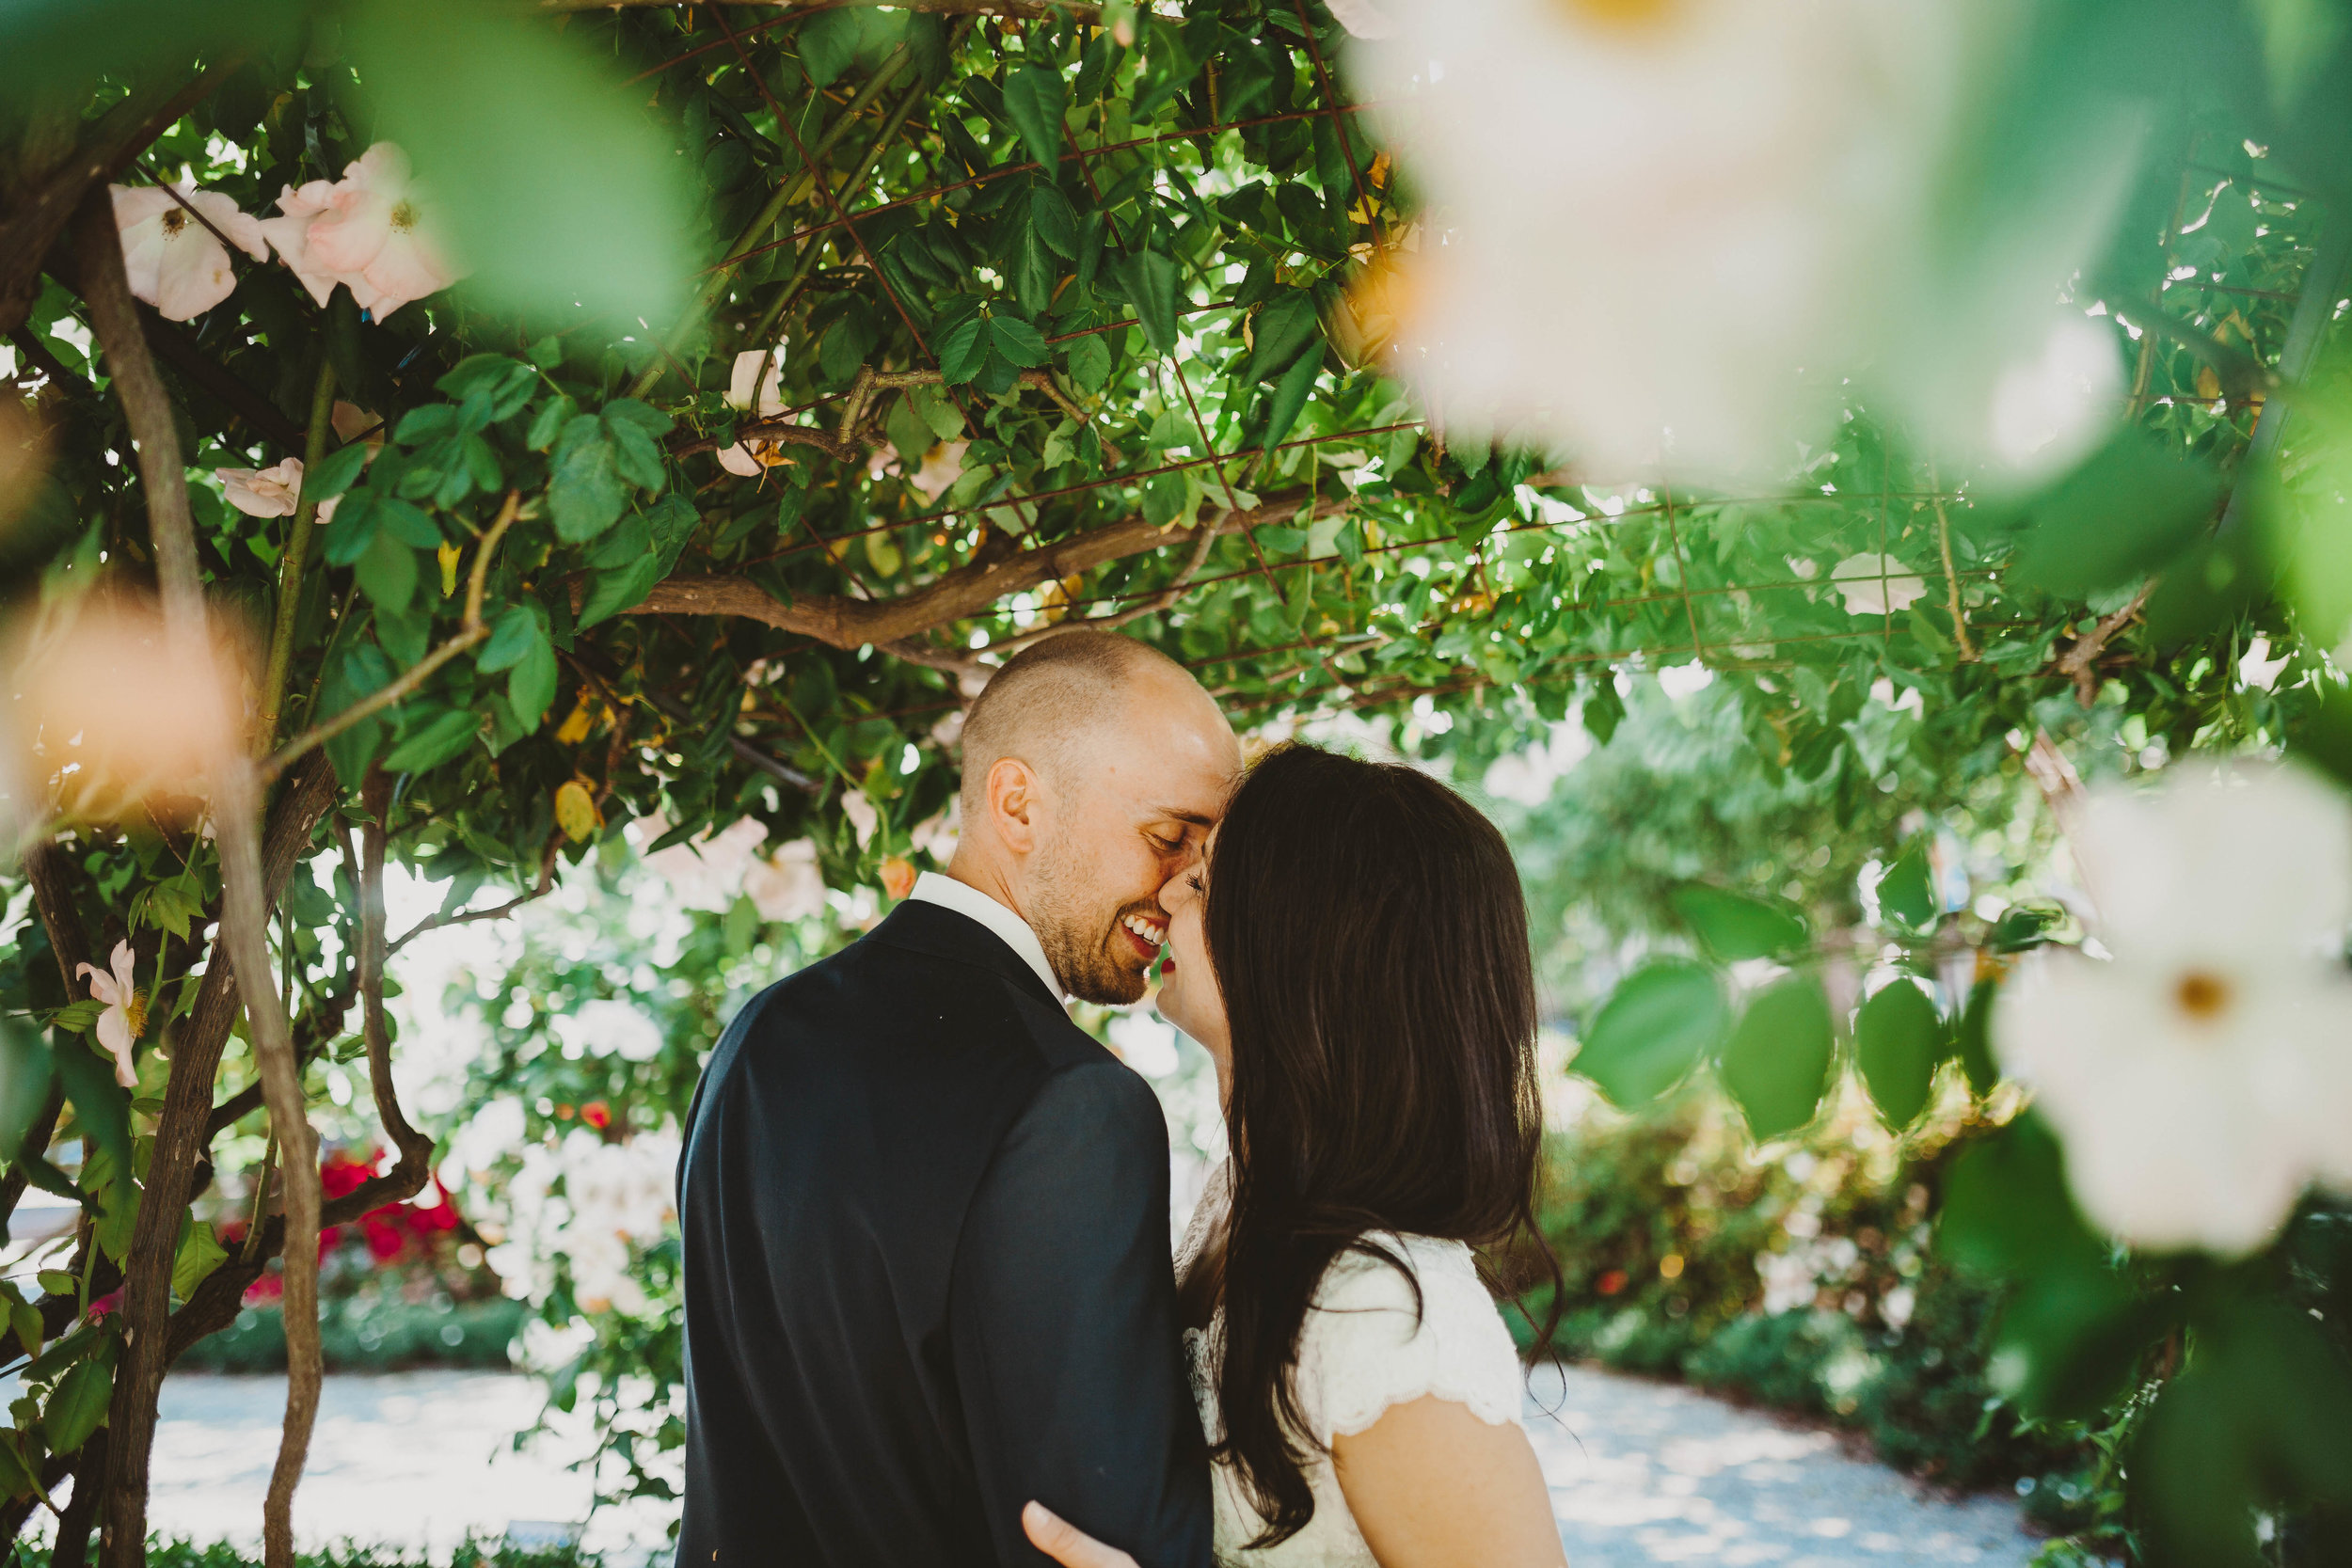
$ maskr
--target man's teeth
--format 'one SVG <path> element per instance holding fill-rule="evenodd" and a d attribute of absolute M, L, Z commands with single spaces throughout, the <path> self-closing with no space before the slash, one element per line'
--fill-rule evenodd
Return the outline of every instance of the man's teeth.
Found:
<path fill-rule="evenodd" d="M 1155 946 L 1165 943 L 1167 929 L 1165 923 L 1156 923 L 1141 915 L 1132 913 L 1122 917 L 1121 924 L 1147 942 Z"/>

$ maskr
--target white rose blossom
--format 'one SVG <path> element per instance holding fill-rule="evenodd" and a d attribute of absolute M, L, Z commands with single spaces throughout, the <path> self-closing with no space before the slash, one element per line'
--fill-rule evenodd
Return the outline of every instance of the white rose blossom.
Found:
<path fill-rule="evenodd" d="M 2062 1138 L 2072 1193 L 2092 1222 L 2134 1246 L 2244 1255 L 2272 1238 L 2311 1181 L 2352 1189 L 2352 975 L 2344 963 L 2344 936 L 2352 917 L 2352 808 L 2330 787 L 2291 767 L 2247 764 L 2215 768 L 2184 765 L 2153 790 L 2095 789 L 2083 813 L 2074 846 L 2111 960 L 2054 952 L 2030 962 L 2000 993 L 1994 1021 L 2003 1065 L 2034 1088 L 2037 1104 Z"/>
<path fill-rule="evenodd" d="M 1830 574 L 1831 584 L 1842 599 L 1849 614 L 1885 614 L 1900 612 L 1926 594 L 1925 581 L 1894 557 L 1875 552 L 1862 552 L 1839 561 Z"/>
<path fill-rule="evenodd" d="M 134 954 L 128 942 L 119 941 L 110 957 L 110 972 L 83 961 L 77 967 L 77 978 L 87 976 L 91 997 L 103 1005 L 94 1029 L 98 1039 L 115 1058 L 117 1082 L 127 1089 L 138 1083 L 134 1053 L 136 1040 L 143 1034 L 147 1018 L 147 1000 L 135 985 Z"/>
<path fill-rule="evenodd" d="M 767 835 L 765 826 L 749 817 L 739 819 L 716 834 L 707 832 L 691 840 L 645 855 L 646 865 L 670 882 L 680 903 L 687 908 L 723 914 L 743 892 L 755 852 Z M 656 842 L 670 831 L 660 816 L 648 816 L 631 830 L 640 845 Z"/>
<path fill-rule="evenodd" d="M 785 406 L 781 394 L 782 348 L 746 350 L 738 354 L 732 365 L 727 405 L 763 420 L 781 413 Z M 773 441 L 738 442 L 718 451 L 719 462 L 731 473 L 755 478 L 767 467 L 789 462 Z"/>
<path fill-rule="evenodd" d="M 346 167 L 343 180 L 286 187 L 278 201 L 282 215 L 261 225 L 280 254 L 319 304 L 324 305 L 337 282 L 349 288 L 359 306 L 378 323 L 411 301 L 446 289 L 465 274 L 453 265 L 437 224 L 430 191 L 415 180 L 406 154 L 393 142 L 378 142 Z"/>
<path fill-rule="evenodd" d="M 754 862 L 747 872 L 743 888 L 763 921 L 793 922 L 822 913 L 826 908 L 826 885 L 818 864 L 818 850 L 814 841 L 805 838 L 787 843 L 770 855 Z"/>
<path fill-rule="evenodd" d="M 273 467 L 262 469 L 216 468 L 214 476 L 223 484 L 226 500 L 240 512 L 258 517 L 292 516 L 297 510 L 304 468 L 301 459 L 289 457 Z M 320 503 L 315 517 L 321 525 L 329 521 L 342 498 L 336 497 Z"/>
<path fill-rule="evenodd" d="M 628 1002 L 612 999 L 597 999 L 582 1004 L 569 1018 L 569 1033 L 587 1052 L 596 1056 L 617 1056 L 626 1061 L 645 1062 L 659 1056 L 665 1042 L 659 1027 L 642 1009 Z"/>
<path fill-rule="evenodd" d="M 223 237 L 258 261 L 266 261 L 270 252 L 259 220 L 240 211 L 230 198 L 183 182 L 170 186 L 109 187 L 131 293 L 170 321 L 187 321 L 225 300 L 236 286 L 230 253 Z"/>

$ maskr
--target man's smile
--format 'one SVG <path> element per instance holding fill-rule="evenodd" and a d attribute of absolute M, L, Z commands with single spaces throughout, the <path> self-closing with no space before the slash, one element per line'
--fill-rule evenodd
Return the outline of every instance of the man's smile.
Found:
<path fill-rule="evenodd" d="M 1161 946 L 1166 941 L 1168 927 L 1164 917 L 1156 918 L 1150 914 L 1138 911 L 1122 915 L 1119 925 L 1146 961 L 1157 957 Z"/>

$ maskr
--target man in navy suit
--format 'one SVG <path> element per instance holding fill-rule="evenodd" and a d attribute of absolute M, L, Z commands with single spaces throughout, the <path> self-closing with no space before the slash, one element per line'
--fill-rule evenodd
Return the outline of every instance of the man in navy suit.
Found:
<path fill-rule="evenodd" d="M 962 735 L 961 836 L 946 876 L 925 874 L 907 901 L 856 944 L 762 991 L 733 1021 L 705 1070 L 690 1117 L 679 1185 L 686 1269 L 687 1494 L 678 1568 L 759 1563 L 902 1568 L 1041 1563 L 1019 1521 L 1031 1497 L 1150 1568 L 1209 1568 L 1212 1528 L 1206 1452 L 1182 1359 L 1170 1274 L 1166 1123 L 1150 1087 L 1068 1020 L 1063 995 L 1119 1005 L 1138 1000 L 1167 927 L 1157 891 L 1197 860 L 1240 766 L 1232 729 L 1190 674 L 1152 649 L 1109 633 L 1073 630 L 1041 641 L 1005 665 L 971 709 Z"/>

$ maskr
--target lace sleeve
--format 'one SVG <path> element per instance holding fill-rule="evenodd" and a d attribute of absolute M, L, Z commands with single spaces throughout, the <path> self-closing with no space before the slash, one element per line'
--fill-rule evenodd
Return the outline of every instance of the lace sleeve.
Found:
<path fill-rule="evenodd" d="M 1412 1288 L 1392 1265 L 1356 1254 L 1343 1255 L 1327 1274 L 1302 1330 L 1298 1366 L 1302 1409 L 1319 1443 L 1367 1430 L 1390 1406 L 1431 1395 L 1465 1405 L 1488 1424 L 1521 1421 L 1521 1370 L 1507 1328 L 1462 1243 L 1410 1237 L 1384 1238 L 1413 1268 L 1422 1297 L 1417 1320 Z"/>

